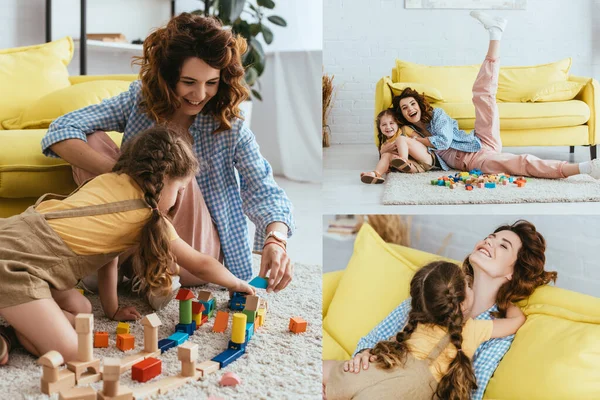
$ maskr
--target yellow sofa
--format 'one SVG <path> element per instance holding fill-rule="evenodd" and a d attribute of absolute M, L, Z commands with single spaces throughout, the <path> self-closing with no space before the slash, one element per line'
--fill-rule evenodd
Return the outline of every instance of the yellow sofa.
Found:
<path fill-rule="evenodd" d="M 63 194 L 67 194 L 75 188 L 70 165 L 63 160 L 44 156 L 41 150 L 41 141 L 51 121 L 64 113 L 95 103 L 126 90 L 130 82 L 136 79 L 137 75 L 69 76 L 67 68 L 73 53 L 73 41 L 69 38 L 64 38 L 47 44 L 0 50 L 0 92 L 4 94 L 0 100 L 0 218 L 6 217 L 22 212 L 41 195 L 48 192 Z M 114 140 L 120 144 L 120 133 L 109 133 Z"/>
<path fill-rule="evenodd" d="M 497 98 L 500 115 L 501 135 L 504 146 L 570 146 L 573 153 L 575 146 L 590 146 L 591 159 L 596 158 L 597 131 L 597 123 L 600 111 L 600 87 L 595 79 L 569 75 L 571 60 L 565 59 L 556 62 L 537 66 L 515 67 L 501 67 Z M 443 108 L 451 117 L 457 120 L 460 128 L 468 132 L 474 128 L 475 113 L 471 90 L 480 65 L 449 66 L 428 66 L 397 60 L 390 76 L 385 76 L 377 82 L 375 96 L 375 115 L 391 106 L 393 96 L 399 94 L 403 88 L 409 86 L 421 93 L 425 92 L 433 107 Z M 375 143 L 378 144 L 376 125 L 374 131 Z"/>
<path fill-rule="evenodd" d="M 600 368 L 600 298 L 590 296 L 550 286 L 545 286 L 537 289 L 530 298 L 519 303 L 527 317 L 527 322 L 518 331 L 511 347 L 500 363 L 487 387 L 484 399 L 600 399 L 600 381 L 596 373 Z M 345 270 L 323 274 L 323 359 L 345 360 L 350 358 L 356 347 L 360 338 L 368 333 L 407 297 L 410 279 L 416 270 L 427 263 L 442 257 L 411 248 L 385 243 L 369 225 L 365 224 L 358 233 L 353 254 Z"/>

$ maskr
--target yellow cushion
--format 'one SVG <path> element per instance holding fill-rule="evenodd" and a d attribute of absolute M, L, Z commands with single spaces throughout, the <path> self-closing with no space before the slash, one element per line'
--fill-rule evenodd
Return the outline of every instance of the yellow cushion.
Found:
<path fill-rule="evenodd" d="M 567 81 L 571 62 L 570 57 L 556 62 L 541 65 L 531 66 L 505 67 L 501 67 L 500 72 L 497 96 L 497 101 L 508 102 L 519 102 L 524 98 L 533 93 L 539 88 L 553 82 L 562 82 Z"/>
<path fill-rule="evenodd" d="M 500 125 L 502 130 L 531 129 L 541 129 L 578 126 L 586 123 L 590 117 L 590 108 L 585 102 L 578 100 L 570 100 L 562 102 L 518 103 L 497 103 L 500 116 Z M 457 120 L 461 129 L 468 131 L 474 129 L 475 115 L 475 110 L 472 102 L 450 103 L 436 103 L 435 106 L 444 109 L 448 115 Z"/>
<path fill-rule="evenodd" d="M 539 129 L 509 130 L 501 130 L 501 139 L 504 146 L 571 146 L 590 145 L 590 138 L 589 129 L 587 125 L 579 125 L 581 126 Z"/>
<path fill-rule="evenodd" d="M 4 129 L 33 129 L 48 128 L 51 122 L 57 118 L 65 114 L 93 104 L 97 104 L 105 99 L 113 97 L 129 89 L 130 82 L 114 80 L 100 80 L 87 82 L 74 85 L 58 90 L 47 95 L 38 100 L 25 109 L 17 118 L 2 121 L 2 125 Z"/>
<path fill-rule="evenodd" d="M 398 77 L 398 82 L 411 82 L 424 84 L 436 88 L 445 102 L 466 102 L 471 100 L 472 96 L 472 87 L 479 70 L 479 65 L 451 66 L 429 66 L 396 60 L 396 66 Z"/>
<path fill-rule="evenodd" d="M 334 296 L 338 286 L 340 280 L 343 275 L 344 271 L 340 270 L 323 274 L 322 291 L 322 316 L 325 317 L 328 311 L 329 305 Z"/>
<path fill-rule="evenodd" d="M 0 50 L 0 89 L 3 94 L 0 98 L 0 121 L 17 117 L 21 111 L 38 99 L 54 91 L 70 86 L 67 66 L 72 58 L 73 52 L 73 40 L 69 37 L 45 44 L 25 47 Z"/>
<path fill-rule="evenodd" d="M 560 82 L 555 82 L 542 86 L 532 93 L 529 94 L 520 101 L 524 102 L 554 102 L 574 99 L 585 85 L 584 83 L 569 81 L 564 81 Z"/>
<path fill-rule="evenodd" d="M 345 360 L 351 358 L 351 353 L 346 352 L 335 339 L 333 339 L 323 328 L 323 332 L 322 347 L 323 348 L 322 355 L 322 359 L 327 360 Z"/>
<path fill-rule="evenodd" d="M 436 102 L 443 102 L 444 99 L 439 90 L 434 87 L 425 84 L 412 82 L 408 83 L 402 82 L 392 83 L 388 83 L 394 97 L 401 94 L 403 90 L 409 87 L 414 90 L 421 94 L 424 94 L 425 98 L 431 103 Z"/>
<path fill-rule="evenodd" d="M 492 399 L 508 399 L 512 398 L 533 399 L 598 399 L 600 392 L 600 379 L 598 379 L 598 369 L 600 365 L 600 298 L 593 297 L 553 287 L 541 287 L 528 300 L 520 303 L 527 317 L 526 323 L 520 328 L 510 349 L 501 362 L 487 388 L 485 397 Z"/>
<path fill-rule="evenodd" d="M 344 273 L 341 278 L 323 323 L 323 327 L 332 337 L 348 354 L 352 354 L 360 338 L 365 335 L 409 295 L 409 283 L 417 267 L 404 258 L 383 241 L 371 226 L 364 224 L 361 228 L 355 241 L 353 254 Z"/>

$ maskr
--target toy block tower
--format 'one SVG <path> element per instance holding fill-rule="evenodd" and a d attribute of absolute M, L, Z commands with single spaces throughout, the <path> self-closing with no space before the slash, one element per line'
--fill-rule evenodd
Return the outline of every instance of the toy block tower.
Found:
<path fill-rule="evenodd" d="M 42 365 L 43 369 L 41 380 L 41 389 L 42 393 L 49 395 L 75 386 L 75 375 L 73 372 L 66 369 L 60 370 L 59 367 L 64 363 L 64 359 L 60 353 L 56 351 L 50 351 L 38 359 L 38 364 Z"/>
<path fill-rule="evenodd" d="M 203 322 L 202 321 L 203 312 L 205 309 L 204 305 L 201 303 L 193 300 L 192 305 L 192 319 L 196 324 L 196 329 L 197 329 L 201 326 Z"/>
<path fill-rule="evenodd" d="M 93 359 L 93 314 L 78 314 L 75 319 L 75 327 L 78 338 L 78 347 L 77 360 L 67 363 L 67 368 L 75 373 L 75 379 L 78 384 L 96 382 L 101 379 L 100 370 L 100 359 Z"/>
<path fill-rule="evenodd" d="M 180 289 L 176 297 L 176 300 L 179 300 L 179 324 L 176 325 L 175 331 L 178 332 L 179 331 L 187 333 L 188 335 L 192 335 L 196 329 L 196 323 L 192 319 L 192 299 L 194 299 L 194 295 L 190 290 L 186 289 Z"/>
<path fill-rule="evenodd" d="M 149 353 L 154 353 L 159 354 L 158 341 L 158 327 L 162 325 L 162 323 L 159 318 L 155 313 L 147 315 L 142 319 L 142 323 L 144 327 L 144 352 Z"/>
<path fill-rule="evenodd" d="M 211 292 L 202 290 L 203 291 L 199 291 L 197 298 L 205 307 L 203 314 L 211 318 L 215 311 L 216 305 L 216 301 L 213 296 Z"/>
<path fill-rule="evenodd" d="M 246 333 L 247 318 L 245 314 L 241 313 L 233 313 L 232 330 L 232 334 L 228 349 L 216 356 L 211 360 L 219 363 L 222 369 L 240 357 L 245 353 L 246 344 L 248 339 Z"/>
<path fill-rule="evenodd" d="M 103 382 L 104 382 L 102 391 L 98 392 L 98 399 L 103 400 L 126 400 L 133 399 L 133 392 L 128 388 L 124 386 L 120 386 L 119 380 L 120 380 L 121 367 L 119 359 L 111 358 L 104 358 Z"/>
<path fill-rule="evenodd" d="M 196 372 L 196 362 L 198 354 L 198 345 L 187 342 L 178 347 L 178 358 L 182 364 L 182 369 L 181 374 L 186 377 L 191 377 L 195 376 Z"/>

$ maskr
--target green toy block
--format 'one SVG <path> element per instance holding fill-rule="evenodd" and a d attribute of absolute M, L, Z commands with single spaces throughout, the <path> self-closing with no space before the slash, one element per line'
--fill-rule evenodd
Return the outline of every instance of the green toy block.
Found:
<path fill-rule="evenodd" d="M 247 323 L 250 323 L 255 321 L 257 314 L 257 312 L 256 311 L 246 310 L 241 311 L 247 316 Z"/>

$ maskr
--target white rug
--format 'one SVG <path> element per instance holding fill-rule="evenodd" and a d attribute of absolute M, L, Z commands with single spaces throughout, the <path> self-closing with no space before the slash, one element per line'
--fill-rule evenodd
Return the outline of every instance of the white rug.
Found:
<path fill-rule="evenodd" d="M 296 264 L 293 280 L 289 287 L 277 294 L 268 294 L 259 288 L 258 295 L 268 300 L 268 310 L 265 324 L 254 335 L 248 345 L 246 354 L 222 370 L 159 397 L 163 399 L 204 399 L 213 396 L 229 399 L 321 399 L 322 355 L 321 309 L 322 299 L 321 266 Z M 40 390 L 41 367 L 36 364 L 36 359 L 22 350 L 11 352 L 10 365 L 0 367 L 0 399 L 49 399 Z M 136 338 L 136 348 L 125 353 L 115 348 L 117 323 L 104 318 L 97 295 L 87 295 L 94 308 L 95 330 L 109 332 L 109 347 L 104 349 L 94 349 L 94 355 L 99 358 L 108 357 L 121 357 L 138 352 L 143 346 L 143 325 L 131 322 L 131 332 Z M 231 319 L 226 333 L 212 333 L 214 316 L 208 323 L 199 328 L 191 338 L 192 342 L 198 344 L 198 363 L 210 359 L 226 349 L 231 333 Z M 172 334 L 178 319 L 178 302 L 174 300 L 164 309 L 157 313 L 163 324 L 159 329 L 159 340 Z M 162 362 L 162 374 L 148 382 L 179 373 L 181 368 L 174 348 L 159 356 Z M 308 331 L 299 335 L 288 332 L 289 318 L 299 315 L 308 322 Z M 120 293 L 121 304 L 134 304 L 143 315 L 152 312 L 151 308 L 141 299 Z M 230 312 L 227 303 L 229 296 L 226 291 L 210 285 L 205 288 L 212 291 L 217 300 L 217 309 Z M 223 374 L 229 371 L 236 373 L 243 382 L 236 387 L 221 387 L 218 382 Z M 131 380 L 131 371 L 121 374 L 121 383 L 130 387 L 144 385 Z M 255 274 L 260 260 L 259 256 L 254 256 Z M 90 385 L 101 390 L 102 382 Z M 58 399 L 58 394 L 54 394 L 50 399 Z M 198 288 L 191 288 L 196 295 Z"/>
<path fill-rule="evenodd" d="M 447 187 L 431 185 L 431 180 L 436 179 L 442 176 L 454 175 L 457 171 L 444 171 L 438 170 L 425 173 L 409 174 L 395 172 L 387 174 L 383 199 L 383 205 L 409 205 L 420 204 L 442 205 L 455 204 L 482 204 L 490 203 L 497 204 L 520 203 L 584 202 L 595 202 L 600 201 L 600 181 L 585 175 L 572 176 L 566 179 L 548 179 L 528 178 L 527 184 L 520 188 L 513 184 L 505 186 L 500 185 L 493 189 L 474 187 L 473 191 L 467 191 L 463 184 L 453 190 Z"/>

